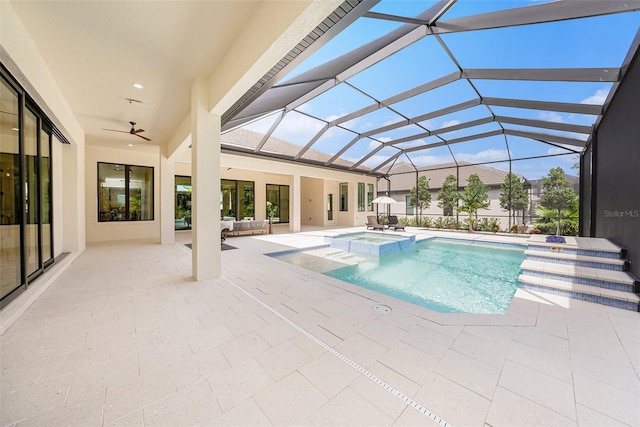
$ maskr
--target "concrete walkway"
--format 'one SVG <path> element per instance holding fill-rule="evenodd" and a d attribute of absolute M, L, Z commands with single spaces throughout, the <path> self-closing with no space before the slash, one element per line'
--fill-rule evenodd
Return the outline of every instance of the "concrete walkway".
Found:
<path fill-rule="evenodd" d="M 361 425 L 372 426 L 447 425 L 490 426 L 561 425 L 640 425 L 640 313 L 519 290 L 505 315 L 442 314 L 372 292 L 263 255 L 268 252 L 310 245 L 324 233 L 320 230 L 306 233 L 230 238 L 227 243 L 238 248 L 222 252 L 223 278 L 196 283 L 191 277 L 191 251 L 182 244 L 190 239 L 189 233 L 178 233 L 179 244 L 159 245 L 137 242 L 90 245 L 0 338 L 1 386 L 1 422 L 2 426 L 201 425 Z M 375 310 L 380 304 L 392 308 L 391 312 Z"/>

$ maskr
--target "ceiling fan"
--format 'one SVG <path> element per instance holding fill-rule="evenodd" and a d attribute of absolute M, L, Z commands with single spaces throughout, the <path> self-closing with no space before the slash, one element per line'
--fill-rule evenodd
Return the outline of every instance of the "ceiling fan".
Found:
<path fill-rule="evenodd" d="M 132 122 L 128 122 L 131 124 L 131 128 L 129 131 L 125 131 L 112 129 L 104 129 L 103 127 L 103 130 L 116 132 L 127 133 L 137 136 L 147 141 L 151 141 L 152 140 L 139 134 L 145 131 L 144 129 L 135 129 L 135 127 L 136 123 L 131 121 Z"/>

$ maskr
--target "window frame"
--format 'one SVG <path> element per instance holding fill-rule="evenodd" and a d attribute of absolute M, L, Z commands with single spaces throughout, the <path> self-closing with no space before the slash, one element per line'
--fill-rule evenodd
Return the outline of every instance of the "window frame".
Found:
<path fill-rule="evenodd" d="M 406 215 L 414 215 L 414 209 L 415 207 L 411 204 L 411 200 L 412 196 L 409 194 L 410 195 L 405 195 L 405 211 Z"/>
<path fill-rule="evenodd" d="M 96 174 L 97 188 L 97 223 L 120 223 L 154 221 L 155 219 L 155 170 L 154 166 L 134 165 L 121 163 L 103 162 L 98 161 L 97 164 Z M 100 164 L 109 165 L 118 165 L 124 168 L 124 204 L 123 219 L 103 219 L 103 214 L 107 211 L 102 211 L 101 201 Z M 149 206 L 151 206 L 150 213 L 150 217 L 145 219 L 131 219 L 131 215 L 130 198 L 131 194 L 130 189 L 130 179 L 128 178 L 131 168 L 143 168 L 150 169 L 151 173 L 151 178 L 150 201 Z"/>
<path fill-rule="evenodd" d="M 368 182 L 367 187 L 367 205 L 366 209 L 369 213 L 374 211 L 373 205 L 374 195 L 374 184 Z"/>
<path fill-rule="evenodd" d="M 348 183 L 344 182 L 346 183 L 339 183 L 339 212 L 348 212 L 349 210 L 349 192 Z"/>
<path fill-rule="evenodd" d="M 268 220 L 267 207 L 266 202 L 270 201 L 269 200 L 269 193 L 270 187 L 277 187 L 278 201 L 276 205 L 278 208 L 279 215 L 273 219 L 273 223 L 286 224 L 290 222 L 290 216 L 289 211 L 291 199 L 290 186 L 285 184 L 266 184 L 265 189 L 265 216 Z M 285 207 L 281 206 L 283 205 L 282 200 L 283 200 L 282 196 L 285 192 L 287 195 L 287 202 Z M 271 188 L 271 191 L 275 191 L 275 188 Z M 287 215 L 283 215 L 284 212 Z M 284 217 L 287 220 L 283 220 Z"/>

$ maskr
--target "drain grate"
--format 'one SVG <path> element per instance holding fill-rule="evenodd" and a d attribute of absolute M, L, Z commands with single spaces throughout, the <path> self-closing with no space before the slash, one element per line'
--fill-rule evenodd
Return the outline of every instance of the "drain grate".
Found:
<path fill-rule="evenodd" d="M 222 278 L 231 285 L 265 308 L 279 318 L 321 346 L 366 377 L 409 405 L 438 424 L 443 427 L 452 427 L 449 423 L 423 406 L 379 378 L 372 373 L 344 355 L 311 333 L 259 299 L 243 288 L 226 277 L 222 276 Z M 378 307 L 385 307 L 390 312 L 391 308 L 385 305 L 377 305 L 374 310 Z"/>
<path fill-rule="evenodd" d="M 391 312 L 392 310 L 389 306 L 381 304 L 380 304 L 373 306 L 373 310 L 374 312 L 383 314 Z"/>

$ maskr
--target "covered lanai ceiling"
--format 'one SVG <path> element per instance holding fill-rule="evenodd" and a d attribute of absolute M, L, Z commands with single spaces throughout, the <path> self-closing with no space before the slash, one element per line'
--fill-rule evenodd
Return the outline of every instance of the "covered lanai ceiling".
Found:
<path fill-rule="evenodd" d="M 640 43 L 640 1 L 451 1 L 381 1 L 365 1 L 349 13 L 360 14 L 354 22 L 327 42 L 293 70 L 274 70 L 268 84 L 248 95 L 223 117 L 223 149 L 292 160 L 377 175 L 386 175 L 396 162 L 406 162 L 423 171 L 438 164 L 468 162 L 478 164 L 529 160 L 552 156 L 575 156 L 583 150 L 602 117 Z"/>

